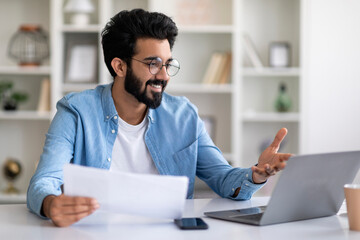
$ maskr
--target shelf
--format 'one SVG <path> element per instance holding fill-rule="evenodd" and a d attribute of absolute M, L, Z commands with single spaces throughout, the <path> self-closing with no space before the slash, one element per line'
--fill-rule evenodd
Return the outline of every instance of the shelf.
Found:
<path fill-rule="evenodd" d="M 0 74 L 7 75 L 31 75 L 35 76 L 50 75 L 51 71 L 51 67 L 49 66 L 28 67 L 15 66 L 0 66 Z"/>
<path fill-rule="evenodd" d="M 300 118 L 300 117 L 299 113 L 275 113 L 271 112 L 265 113 L 267 112 L 251 112 L 247 113 L 244 113 L 242 119 L 246 122 L 299 122 Z"/>
<path fill-rule="evenodd" d="M 186 92 L 187 93 L 231 93 L 232 91 L 232 85 L 230 84 L 204 84 L 198 83 L 196 84 L 169 84 L 169 86 L 167 86 L 166 91 L 174 93 L 180 92 L 182 93 Z"/>
<path fill-rule="evenodd" d="M 24 193 L 13 195 L 9 195 L 2 193 L 0 193 L 0 204 L 13 204 L 26 203 L 26 194 Z"/>
<path fill-rule="evenodd" d="M 258 68 L 260 69 L 254 68 L 244 68 L 243 71 L 243 76 L 248 77 L 295 77 L 299 77 L 300 75 L 300 69 L 298 68 L 270 68 L 266 67 L 268 68 Z"/>
<path fill-rule="evenodd" d="M 179 26 L 179 32 L 182 33 L 230 33 L 228 34 L 233 33 L 234 29 L 232 25 L 205 25 L 201 26 L 197 25 L 199 26 Z"/>
<path fill-rule="evenodd" d="M 15 110 L 17 111 L 0 111 L 0 120 L 51 120 L 51 114 L 50 112 L 46 112 L 28 111 L 19 111 Z"/>
<path fill-rule="evenodd" d="M 102 27 L 99 25 L 91 25 L 85 26 L 67 25 L 63 25 L 61 29 L 62 29 L 63 32 L 72 33 L 96 33 L 100 32 Z"/>
<path fill-rule="evenodd" d="M 99 84 L 93 83 L 64 83 L 63 86 L 63 92 L 78 92 L 90 89 L 94 89 Z"/>

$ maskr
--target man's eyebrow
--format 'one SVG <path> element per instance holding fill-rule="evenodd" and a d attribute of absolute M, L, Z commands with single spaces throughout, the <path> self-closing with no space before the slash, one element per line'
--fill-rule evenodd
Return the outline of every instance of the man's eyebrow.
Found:
<path fill-rule="evenodd" d="M 143 59 L 144 60 L 153 60 L 159 58 L 158 56 L 150 56 Z M 173 58 L 171 57 L 164 62 L 167 62 L 173 60 Z"/>
<path fill-rule="evenodd" d="M 156 56 L 149 56 L 151 57 L 147 57 L 142 60 L 153 60 L 159 58 Z"/>

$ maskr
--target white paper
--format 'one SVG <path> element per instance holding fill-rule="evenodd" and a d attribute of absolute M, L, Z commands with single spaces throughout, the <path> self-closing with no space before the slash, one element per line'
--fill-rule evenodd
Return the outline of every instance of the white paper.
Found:
<path fill-rule="evenodd" d="M 117 213 L 167 219 L 174 219 L 181 218 L 183 214 L 188 186 L 188 178 L 184 176 L 169 176 L 159 175 L 139 174 L 118 172 L 95 168 L 82 166 L 71 164 L 64 165 L 64 195 L 90 197 L 97 199 L 100 205 L 99 211 L 117 212 Z"/>

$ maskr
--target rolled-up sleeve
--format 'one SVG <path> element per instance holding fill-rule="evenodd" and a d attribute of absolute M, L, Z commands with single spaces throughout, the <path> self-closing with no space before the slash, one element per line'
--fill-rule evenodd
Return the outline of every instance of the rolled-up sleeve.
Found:
<path fill-rule="evenodd" d="M 65 98 L 64 98 L 57 103 L 57 112 L 53 120 L 47 133 L 42 155 L 41 155 L 40 160 L 35 173 L 30 181 L 27 193 L 27 206 L 31 212 L 33 212 L 42 218 L 41 211 L 42 203 L 45 197 L 49 195 L 59 195 L 62 193 L 60 187 L 63 183 L 63 168 L 64 164 L 69 163 L 73 157 L 74 149 L 74 142 L 76 131 L 77 117 L 75 113 L 68 104 Z"/>
<path fill-rule="evenodd" d="M 208 184 L 211 189 L 216 192 L 219 196 L 236 200 L 249 200 L 255 192 L 261 188 L 265 184 L 255 184 L 252 180 L 252 172 L 251 168 L 235 168 L 229 165 L 223 156 L 221 152 L 215 145 L 207 133 L 201 120 L 199 118 L 199 128 L 200 130 L 198 140 L 198 153 L 197 172 L 197 176 Z M 241 188 L 239 193 L 235 198 L 233 196 L 237 188 Z"/>

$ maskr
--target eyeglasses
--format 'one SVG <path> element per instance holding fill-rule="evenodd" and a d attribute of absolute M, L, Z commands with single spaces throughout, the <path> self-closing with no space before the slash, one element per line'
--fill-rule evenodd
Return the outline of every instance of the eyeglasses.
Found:
<path fill-rule="evenodd" d="M 158 74 L 161 70 L 163 66 L 165 66 L 167 74 L 172 77 L 173 76 L 175 76 L 178 72 L 180 68 L 180 64 L 176 59 L 172 59 L 167 62 L 168 63 L 163 64 L 163 62 L 161 58 L 157 57 L 158 58 L 151 59 L 150 62 L 147 62 L 143 61 L 133 58 L 132 59 L 147 65 L 149 66 L 149 72 L 154 75 Z"/>

